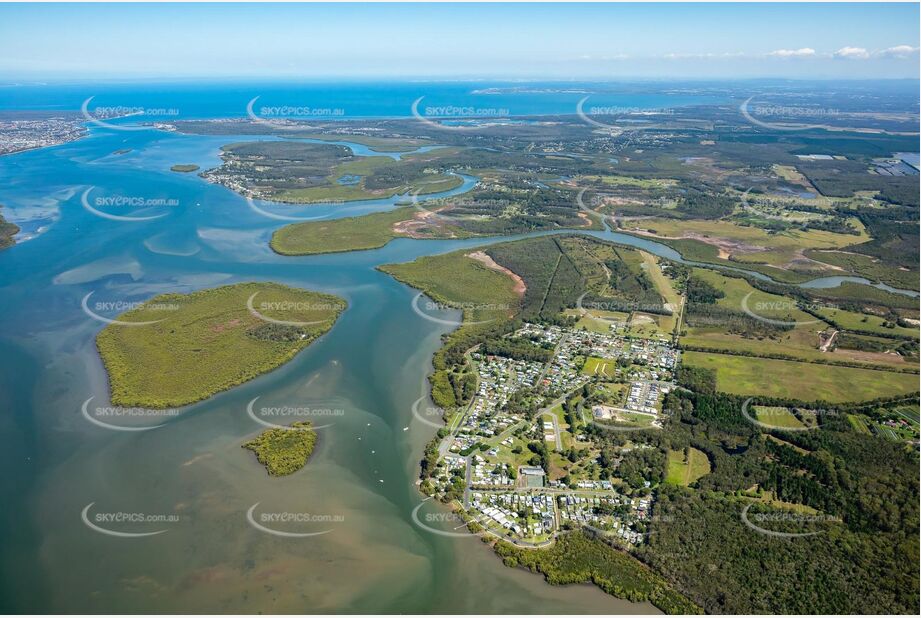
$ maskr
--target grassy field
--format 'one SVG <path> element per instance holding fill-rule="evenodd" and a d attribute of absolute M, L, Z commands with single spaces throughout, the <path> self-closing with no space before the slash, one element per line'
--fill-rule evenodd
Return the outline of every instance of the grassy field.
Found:
<path fill-rule="evenodd" d="M 658 258 L 651 254 L 643 251 L 638 251 L 643 260 L 643 268 L 653 283 L 656 289 L 673 311 L 677 311 L 680 305 L 681 300 L 681 296 L 674 288 L 672 281 L 662 271 Z"/>
<path fill-rule="evenodd" d="M 616 361 L 609 359 L 603 359 L 595 357 L 589 357 L 583 367 L 582 372 L 587 375 L 600 375 L 606 377 L 614 377 L 616 374 Z"/>
<path fill-rule="evenodd" d="M 588 331 L 597 333 L 606 334 L 610 333 L 612 324 L 618 324 L 625 328 L 631 314 L 624 312 L 605 311 L 597 309 L 585 310 L 584 314 L 575 309 L 567 309 L 563 313 L 568 316 L 581 316 L 574 327 L 579 328 L 583 328 Z"/>
<path fill-rule="evenodd" d="M 870 400 L 881 397 L 918 391 L 918 375 L 820 364 L 696 352 L 685 352 L 682 357 L 683 362 L 690 366 L 715 369 L 717 378 L 717 389 L 723 392 L 740 395 L 783 397 L 805 401 L 825 400 L 833 403 Z"/>
<path fill-rule="evenodd" d="M 682 486 L 689 486 L 697 480 L 710 472 L 710 465 L 709 460 L 703 452 L 693 448 L 689 448 L 687 458 L 684 451 L 669 450 L 667 462 L 667 473 L 665 483 Z"/>
<path fill-rule="evenodd" d="M 161 408 L 187 405 L 252 379 L 283 364 L 332 327 L 346 302 L 338 297 L 271 283 L 242 283 L 186 294 L 163 294 L 117 317 L 120 322 L 151 322 L 137 326 L 110 324 L 97 335 L 96 343 L 108 373 L 112 403 L 116 405 Z M 272 323 L 268 320 L 301 323 L 296 325 Z M 247 306 L 252 297 L 252 307 L 261 317 L 253 314 Z"/>
<path fill-rule="evenodd" d="M 636 312 L 632 314 L 628 330 L 628 334 L 635 337 L 646 338 L 652 338 L 658 336 L 668 337 L 674 332 L 676 317 L 674 316 Z"/>
<path fill-rule="evenodd" d="M 314 448 L 317 436 L 309 421 L 293 422 L 290 429 L 284 428 L 272 428 L 265 431 L 252 440 L 246 442 L 241 446 L 254 452 L 259 462 L 265 466 L 269 476 L 283 476 L 291 474 L 302 468 L 307 462 Z"/>
<path fill-rule="evenodd" d="M 728 277 L 708 269 L 694 269 L 693 274 L 723 292 L 724 296 L 716 301 L 717 306 L 738 312 L 743 310 L 743 300 L 752 313 L 770 320 L 797 323 L 793 329 L 785 331 L 776 331 L 769 337 L 744 337 L 740 334 L 730 333 L 725 326 L 717 325 L 690 326 L 685 328 L 681 341 L 682 345 L 719 350 L 730 350 L 754 355 L 775 354 L 785 354 L 808 360 L 829 360 L 829 354 L 818 351 L 819 333 L 830 326 L 798 308 L 792 298 L 766 293 L 756 289 L 743 279 Z M 869 364 L 898 364 L 902 361 L 897 358 L 879 358 L 865 361 Z"/>
<path fill-rule="evenodd" d="M 599 182 L 605 185 L 612 186 L 618 186 L 644 188 L 648 189 L 653 188 L 665 188 L 677 186 L 678 181 L 673 179 L 661 179 L 632 177 L 628 176 L 611 175 L 595 176 L 589 175 L 580 177 L 582 181 L 593 183 Z"/>
<path fill-rule="evenodd" d="M 754 406 L 755 416 L 756 420 L 768 426 L 785 429 L 803 429 L 807 427 L 788 408 L 776 406 Z"/>
<path fill-rule="evenodd" d="M 879 316 L 865 314 L 837 309 L 826 308 L 819 310 L 819 314 L 832 320 L 846 330 L 865 331 L 885 335 L 893 335 L 908 336 L 917 339 L 920 331 L 916 328 L 909 328 L 896 325 L 892 328 L 884 326 L 885 319 Z"/>
<path fill-rule="evenodd" d="M 743 300 L 751 311 L 764 318 L 787 321 L 800 322 L 815 321 L 814 317 L 798 309 L 794 300 L 788 297 L 764 292 L 753 287 L 745 280 L 740 278 L 725 276 L 713 270 L 701 268 L 695 268 L 692 272 L 693 276 L 699 277 L 723 292 L 724 296 L 716 301 L 717 305 L 736 311 L 743 311 Z M 812 330 L 820 330 L 824 325 L 818 324 L 812 326 Z"/>
<path fill-rule="evenodd" d="M 870 365 L 883 365 L 902 368 L 906 367 L 906 360 L 899 356 L 891 354 L 871 354 L 854 353 L 840 348 L 834 352 L 821 352 L 818 348 L 818 332 L 822 325 L 803 325 L 778 335 L 774 338 L 748 338 L 728 333 L 721 327 L 695 327 L 686 329 L 686 335 L 681 338 L 681 344 L 689 347 L 706 348 L 714 350 L 728 350 L 754 356 L 777 354 L 783 354 L 807 361 L 855 362 Z"/>
<path fill-rule="evenodd" d="M 859 236 L 814 230 L 805 231 L 794 229 L 772 234 L 761 228 L 737 225 L 726 221 L 651 219 L 642 221 L 637 229 L 651 231 L 656 235 L 664 238 L 675 239 L 667 242 L 681 252 L 685 258 L 718 263 L 726 263 L 730 260 L 748 265 L 763 265 L 776 270 L 805 270 L 810 271 L 823 270 L 821 265 L 809 263 L 808 268 L 799 267 L 791 268 L 794 261 L 802 257 L 802 252 L 809 249 L 835 249 L 870 240 L 862 224 L 854 218 L 850 221 L 860 232 Z M 707 250 L 689 243 L 709 245 Z M 632 231 L 629 227 L 623 231 Z"/>

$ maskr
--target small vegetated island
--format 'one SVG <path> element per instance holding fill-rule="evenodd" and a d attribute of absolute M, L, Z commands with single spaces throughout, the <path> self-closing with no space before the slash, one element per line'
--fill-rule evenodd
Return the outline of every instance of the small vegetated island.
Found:
<path fill-rule="evenodd" d="M 291 474 L 302 468 L 307 462 L 313 451 L 317 438 L 316 432 L 309 421 L 298 421 L 285 428 L 280 427 L 268 429 L 252 440 L 246 442 L 241 446 L 254 452 L 260 464 L 264 465 L 269 475 L 274 476 L 283 476 Z"/>
<path fill-rule="evenodd" d="M 170 167 L 171 171 L 182 173 L 187 173 L 194 172 L 200 169 L 198 165 L 192 164 L 177 164 Z"/>
<path fill-rule="evenodd" d="M 177 407 L 199 401 L 270 371 L 285 363 L 332 327 L 347 303 L 339 297 L 268 282 L 236 284 L 184 294 L 164 294 L 118 316 L 116 323 L 106 326 L 97 336 L 97 346 L 109 376 L 112 404 L 153 408 Z"/>

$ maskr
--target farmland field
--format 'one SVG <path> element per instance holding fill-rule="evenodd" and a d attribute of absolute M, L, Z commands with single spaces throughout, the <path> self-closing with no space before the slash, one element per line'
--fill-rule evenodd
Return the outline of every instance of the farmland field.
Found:
<path fill-rule="evenodd" d="M 740 395 L 781 397 L 807 401 L 828 401 L 832 403 L 867 400 L 903 393 L 912 393 L 918 391 L 918 375 L 912 374 L 800 362 L 696 352 L 686 352 L 683 356 L 683 362 L 690 366 L 715 369 L 718 391 Z"/>

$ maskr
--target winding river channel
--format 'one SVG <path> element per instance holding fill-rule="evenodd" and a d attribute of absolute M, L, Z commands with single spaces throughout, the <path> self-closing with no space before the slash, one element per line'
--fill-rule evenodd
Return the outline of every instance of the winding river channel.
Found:
<path fill-rule="evenodd" d="M 0 158 L 0 203 L 29 239 L 0 254 L 0 461 L 2 465 L 0 609 L 7 612 L 148 612 L 657 613 L 652 606 L 618 600 L 589 585 L 556 587 L 525 571 L 506 568 L 476 537 L 433 534 L 427 527 L 451 531 L 435 506 L 424 505 L 425 527 L 410 516 L 422 500 L 415 486 L 418 462 L 434 428 L 413 418 L 412 405 L 424 392 L 432 356 L 449 326 L 421 318 L 410 306 L 416 292 L 374 269 L 377 265 L 507 240 L 502 238 L 437 241 L 398 239 L 377 250 L 307 257 L 281 257 L 267 247 L 271 232 L 285 222 L 277 217 L 342 217 L 393 208 L 394 199 L 304 208 L 251 201 L 195 175 L 169 171 L 173 164 L 220 165 L 219 146 L 254 136 L 192 136 L 154 130 L 93 129 L 90 137 L 60 146 Z M 119 308 L 167 291 L 183 292 L 248 280 L 271 280 L 343 296 L 350 304 L 332 330 L 282 368 L 171 415 L 124 425 L 156 429 L 121 431 L 89 422 L 80 409 L 89 398 L 100 404 L 108 401 L 107 379 L 93 342 L 104 323 L 81 310 L 81 301 L 91 293 L 103 318 L 114 318 Z M 324 406 L 338 412 L 320 432 L 318 448 L 307 467 L 291 477 L 271 479 L 240 444 L 261 429 L 246 412 L 253 399 L 271 407 Z M 591 232 L 595 236 L 636 246 L 673 260 L 681 257 L 660 243 L 612 232 Z M 253 525 L 254 514 L 301 514 L 300 520 L 261 518 L 258 523 L 290 534 L 273 534 Z M 93 204 L 115 205 L 105 212 L 147 217 L 138 221 L 98 216 Z M 475 180 L 467 177 L 459 188 L 436 197 L 468 191 Z M 828 278 L 803 285 L 821 288 L 843 278 Z M 360 156 L 372 153 L 348 143 Z"/>

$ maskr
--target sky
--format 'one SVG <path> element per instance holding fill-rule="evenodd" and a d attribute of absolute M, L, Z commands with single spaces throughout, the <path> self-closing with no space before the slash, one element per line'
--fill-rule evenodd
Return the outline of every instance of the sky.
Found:
<path fill-rule="evenodd" d="M 13 80 L 258 77 L 262 78 L 483 79 L 728 78 L 780 77 L 808 79 L 919 77 L 919 3 L 713 4 L 220 4 L 0 4 L 0 78 Z"/>

